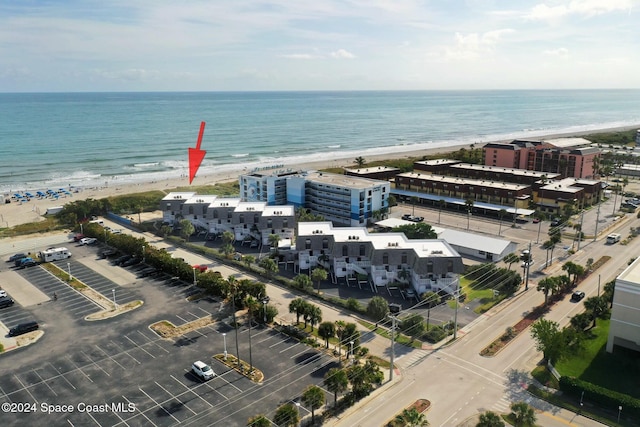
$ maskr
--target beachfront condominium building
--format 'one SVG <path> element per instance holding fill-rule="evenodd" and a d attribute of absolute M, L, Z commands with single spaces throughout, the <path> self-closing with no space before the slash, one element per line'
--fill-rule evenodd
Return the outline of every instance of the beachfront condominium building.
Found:
<path fill-rule="evenodd" d="M 163 220 L 168 223 L 175 224 L 182 220 L 189 220 L 194 226 L 196 230 L 215 235 L 228 231 L 233 233 L 235 239 L 240 241 L 255 240 L 259 241 L 263 244 L 269 243 L 269 234 L 278 234 L 282 240 L 292 240 L 295 233 L 296 221 L 294 206 L 289 205 L 269 206 L 264 202 L 244 202 L 239 198 L 228 198 L 211 195 L 199 195 L 195 193 L 170 193 L 162 199 L 160 206 L 163 213 Z"/>
<path fill-rule="evenodd" d="M 263 201 L 270 205 L 283 205 L 287 204 L 287 200 L 286 179 L 291 176 L 300 173 L 291 169 L 284 170 L 282 169 L 267 169 L 263 170 L 255 170 L 248 174 L 240 176 L 239 182 L 241 198 L 246 201 Z"/>
<path fill-rule="evenodd" d="M 347 226 L 356 226 L 367 225 L 373 218 L 375 212 L 385 212 L 388 208 L 388 199 L 390 192 L 390 182 L 360 177 L 313 171 L 293 174 L 260 176 L 254 174 L 240 176 L 241 199 L 248 201 L 262 201 L 272 205 L 290 204 L 298 208 L 303 208 L 338 225 Z"/>
<path fill-rule="evenodd" d="M 596 170 L 600 152 L 599 148 L 591 146 L 591 142 L 583 138 L 559 138 L 546 140 L 515 140 L 509 143 L 490 143 L 483 146 L 485 166 L 493 166 L 531 170 L 558 174 L 562 177 L 569 177 L 591 179 L 597 176 Z"/>
<path fill-rule="evenodd" d="M 614 295 L 611 314 L 609 334 L 606 349 L 609 353 L 613 352 L 615 346 L 625 347 L 640 352 L 640 257 L 630 265 L 616 278 Z"/>
<path fill-rule="evenodd" d="M 310 270 L 319 265 L 329 269 L 333 282 L 354 280 L 368 283 L 375 292 L 379 287 L 407 285 L 419 295 L 427 291 L 442 291 L 452 295 L 458 290 L 458 276 L 464 269 L 461 256 L 443 239 L 408 240 L 403 233 L 369 233 L 365 227 L 335 227 L 329 222 L 304 222 L 298 224 L 298 233 L 296 239 L 296 247 L 299 271 Z"/>

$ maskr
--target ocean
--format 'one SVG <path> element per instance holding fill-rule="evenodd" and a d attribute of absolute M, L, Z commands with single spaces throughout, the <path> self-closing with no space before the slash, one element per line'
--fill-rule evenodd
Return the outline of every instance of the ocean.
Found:
<path fill-rule="evenodd" d="M 188 147 L 195 147 L 201 120 L 207 123 L 201 147 L 207 154 L 198 174 L 277 166 L 290 169 L 304 162 L 403 152 L 442 146 L 480 144 L 490 141 L 602 129 L 640 124 L 640 90 L 393 91 L 347 92 L 231 92 L 81 93 L 0 93 L 0 193 L 51 188 L 101 186 L 114 181 L 128 183 L 183 177 L 188 184 Z"/>

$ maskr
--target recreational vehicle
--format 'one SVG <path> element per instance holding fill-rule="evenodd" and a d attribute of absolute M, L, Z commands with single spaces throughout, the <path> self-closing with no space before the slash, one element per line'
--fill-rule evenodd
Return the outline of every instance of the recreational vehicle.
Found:
<path fill-rule="evenodd" d="M 51 248 L 40 252 L 40 257 L 43 262 L 48 262 L 70 258 L 72 254 L 67 248 L 63 247 L 57 248 Z"/>

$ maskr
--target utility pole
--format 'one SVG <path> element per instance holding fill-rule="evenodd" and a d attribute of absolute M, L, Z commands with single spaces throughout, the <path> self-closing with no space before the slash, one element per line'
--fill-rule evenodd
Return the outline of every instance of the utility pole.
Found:
<path fill-rule="evenodd" d="M 595 228 L 593 242 L 595 242 L 597 238 L 598 232 L 598 227 L 600 210 L 601 202 L 600 195 L 597 197 L 599 197 L 597 213 Z"/>
<path fill-rule="evenodd" d="M 580 249 L 580 245 L 582 237 L 582 233 L 584 216 L 584 210 L 583 208 L 581 215 L 580 230 L 578 230 L 578 240 L 577 251 L 581 250 Z"/>
<path fill-rule="evenodd" d="M 460 297 L 459 288 L 459 282 L 458 280 L 456 292 L 454 292 L 455 302 L 454 326 L 454 328 L 453 340 L 457 340 L 457 331 L 458 327 L 457 323 L 458 305 L 459 295 Z"/>
<path fill-rule="evenodd" d="M 529 242 L 528 249 L 528 259 L 526 262 L 525 284 L 525 291 L 528 290 L 529 274 L 530 267 L 532 259 L 531 248 L 531 242 Z"/>
<path fill-rule="evenodd" d="M 391 334 L 391 347 L 390 368 L 390 373 L 389 377 L 391 382 L 393 380 L 394 368 L 394 350 L 395 334 L 394 336 L 396 318 L 394 315 L 390 315 L 392 321 Z"/>

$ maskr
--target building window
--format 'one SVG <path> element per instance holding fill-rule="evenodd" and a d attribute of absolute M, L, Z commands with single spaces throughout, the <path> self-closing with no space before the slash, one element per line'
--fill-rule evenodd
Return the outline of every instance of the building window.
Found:
<path fill-rule="evenodd" d="M 401 255 L 401 263 L 403 264 L 407 264 L 407 253 L 405 252 L 404 251 Z"/>
<path fill-rule="evenodd" d="M 328 247 L 328 238 L 324 237 L 326 238 L 323 238 L 322 243 L 322 247 L 323 249 L 327 249 Z"/>
<path fill-rule="evenodd" d="M 453 272 L 453 261 L 449 260 L 448 262 L 447 260 L 447 272 Z"/>
<path fill-rule="evenodd" d="M 384 254 L 383 252 L 382 263 L 386 265 L 389 263 L 389 257 L 388 253 L 385 252 Z"/>
<path fill-rule="evenodd" d="M 189 206 L 189 210 L 188 208 L 189 214 L 193 214 L 194 213 L 193 206 Z"/>
<path fill-rule="evenodd" d="M 218 212 L 219 211 L 215 210 L 213 212 L 213 217 L 214 219 L 218 218 Z"/>
<path fill-rule="evenodd" d="M 427 273 L 432 273 L 434 272 L 434 268 L 433 261 L 428 261 L 427 264 Z"/>
<path fill-rule="evenodd" d="M 347 245 L 343 245 L 342 248 L 342 256 L 345 257 L 348 255 L 348 247 Z"/>
<path fill-rule="evenodd" d="M 361 244 L 360 246 L 359 244 L 359 254 L 360 256 L 364 256 L 365 254 L 365 245 Z"/>
<path fill-rule="evenodd" d="M 267 228 L 271 228 L 273 227 L 272 222 L 273 222 L 272 219 L 268 219 L 267 222 Z"/>
<path fill-rule="evenodd" d="M 283 219 L 283 224 L 282 226 L 286 228 L 288 228 L 288 219 Z"/>
<path fill-rule="evenodd" d="M 305 249 L 310 249 L 311 247 L 311 239 L 306 239 L 305 242 Z"/>
<path fill-rule="evenodd" d="M 244 222 L 244 215 L 242 214 L 240 214 L 239 219 L 240 224 L 243 224 Z"/>

